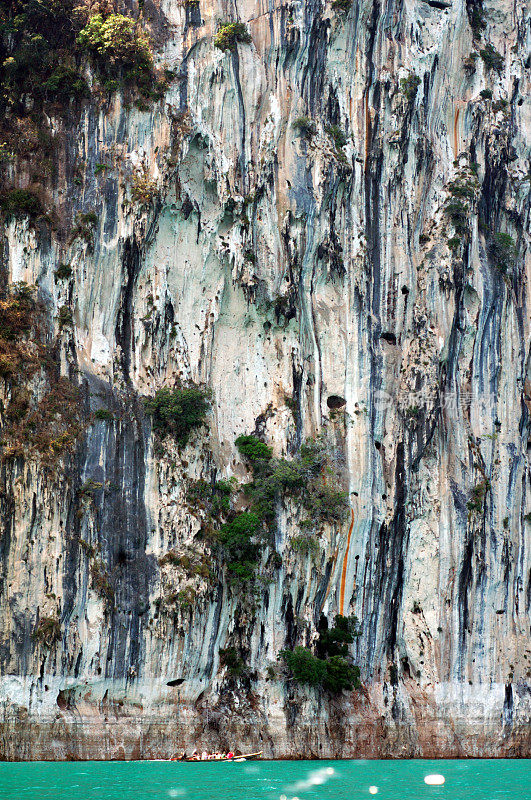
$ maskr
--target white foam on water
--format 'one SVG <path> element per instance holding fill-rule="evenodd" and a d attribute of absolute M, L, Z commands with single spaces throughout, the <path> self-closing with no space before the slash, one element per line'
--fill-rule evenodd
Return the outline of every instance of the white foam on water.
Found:
<path fill-rule="evenodd" d="M 369 793 L 373 795 L 378 793 L 378 787 L 373 785 L 369 787 Z"/>
<path fill-rule="evenodd" d="M 306 791 L 316 786 L 325 784 L 329 780 L 331 776 L 335 774 L 335 769 L 328 767 L 330 768 L 323 768 L 310 772 L 307 778 L 297 782 L 290 787 L 288 787 L 290 791 Z"/>
<path fill-rule="evenodd" d="M 439 786 L 445 784 L 445 776 L 438 774 L 432 774 L 425 776 L 424 781 L 428 785 L 435 786 Z"/>
<path fill-rule="evenodd" d="M 167 792 L 170 798 L 174 798 L 183 797 L 186 793 L 186 789 L 182 787 L 177 787 L 179 788 L 171 789 Z"/>

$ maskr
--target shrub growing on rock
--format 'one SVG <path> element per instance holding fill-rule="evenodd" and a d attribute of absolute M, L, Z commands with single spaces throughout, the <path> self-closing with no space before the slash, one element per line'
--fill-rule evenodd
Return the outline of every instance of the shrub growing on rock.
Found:
<path fill-rule="evenodd" d="M 510 235 L 506 233 L 496 233 L 492 235 L 489 245 L 489 253 L 492 262 L 504 275 L 512 270 L 516 259 L 516 246 L 514 241 Z"/>
<path fill-rule="evenodd" d="M 252 39 L 247 27 L 244 23 L 238 22 L 225 23 L 220 26 L 214 38 L 214 45 L 223 52 L 232 51 L 236 48 L 237 43 L 243 43 L 247 44 L 251 43 Z"/>
<path fill-rule="evenodd" d="M 415 74 L 411 74 L 406 78 L 401 79 L 400 84 L 401 91 L 402 91 L 408 101 L 411 102 L 414 100 L 417 94 L 418 87 L 421 83 L 421 79 Z"/>
<path fill-rule="evenodd" d="M 457 233 L 465 233 L 467 229 L 467 225 L 469 216 L 469 212 L 466 205 L 459 199 L 453 198 L 447 202 L 444 209 L 446 214 L 450 217 L 453 227 Z"/>
<path fill-rule="evenodd" d="M 65 327 L 70 327 L 73 323 L 73 313 L 71 309 L 66 305 L 62 305 L 59 309 L 58 316 L 58 320 L 60 329 L 63 329 Z"/>
<path fill-rule="evenodd" d="M 298 646 L 293 650 L 283 650 L 280 654 L 293 678 L 298 683 L 316 687 L 320 686 L 333 694 L 337 694 L 344 690 L 352 690 L 361 686 L 359 667 L 351 664 L 343 656 L 335 655 L 326 660 L 317 657 L 307 648 Z"/>
<path fill-rule="evenodd" d="M 305 116 L 300 116 L 294 120 L 293 124 L 293 128 L 299 133 L 299 135 L 308 140 L 311 140 L 315 136 L 317 132 L 317 128 L 315 122 L 309 118 Z"/>
<path fill-rule="evenodd" d="M 98 222 L 98 217 L 94 211 L 84 213 L 78 212 L 75 223 L 70 235 L 70 245 L 77 239 L 80 239 L 90 246 L 93 244 L 94 234 L 94 230 Z"/>
<path fill-rule="evenodd" d="M 32 634 L 32 639 L 43 644 L 48 647 L 51 647 L 60 637 L 61 633 L 60 622 L 57 618 L 44 616 L 40 619 L 38 624 Z"/>
<path fill-rule="evenodd" d="M 352 0 L 332 0 L 331 4 L 333 9 L 336 11 L 345 13 L 349 11 L 352 6 Z"/>
<path fill-rule="evenodd" d="M 114 589 L 105 566 L 102 561 L 96 560 L 90 565 L 91 585 L 94 590 L 107 606 L 112 606 L 114 603 Z"/>
<path fill-rule="evenodd" d="M 484 17 L 485 13 L 481 5 L 481 0 L 474 0 L 471 2 L 467 2 L 466 7 L 470 25 L 475 39 L 480 38 L 482 32 L 486 27 L 486 23 Z"/>
<path fill-rule="evenodd" d="M 319 638 L 316 645 L 317 655 L 313 654 L 309 649 L 298 646 L 293 651 L 287 650 L 281 651 L 280 656 L 285 662 L 294 680 L 299 683 L 315 686 L 321 686 L 333 694 L 339 693 L 344 689 L 350 690 L 360 687 L 360 669 L 350 663 L 348 653 L 348 645 L 352 643 L 355 637 L 360 635 L 357 619 L 336 615 L 333 627 L 329 629 L 326 617 L 322 616 L 319 625 Z"/>
<path fill-rule="evenodd" d="M 338 489 L 339 474 L 335 459 L 335 452 L 318 440 L 304 443 L 294 459 L 278 459 L 273 457 L 271 448 L 254 435 L 242 435 L 235 440 L 239 451 L 250 463 L 253 479 L 239 486 L 237 480 L 208 482 L 202 479 L 190 482 L 187 493 L 187 501 L 194 514 L 199 509 L 203 520 L 202 536 L 205 540 L 221 546 L 221 553 L 232 583 L 249 583 L 255 576 L 262 549 L 275 523 L 278 504 L 284 500 L 294 500 L 307 510 L 311 519 L 300 523 L 305 535 L 295 540 L 292 547 L 300 553 L 313 554 L 319 549 L 313 534 L 318 524 L 337 522 L 343 520 L 347 505 L 345 493 Z M 233 499 L 239 495 L 239 501 L 246 499 L 246 509 L 236 514 Z M 274 552 L 268 566 L 278 566 L 281 560 Z"/>
<path fill-rule="evenodd" d="M 343 519 L 346 507 L 346 494 L 337 488 L 336 482 L 327 480 L 328 470 L 333 474 L 333 470 L 329 463 L 331 457 L 321 441 L 309 441 L 303 444 L 298 456 L 290 460 L 272 458 L 272 453 L 270 448 L 253 436 L 241 436 L 235 441 L 239 451 L 251 461 L 253 472 L 253 481 L 243 489 L 251 500 L 253 509 L 264 522 L 273 523 L 275 514 L 275 500 L 283 494 L 289 496 L 298 498 L 316 524 L 324 522 L 334 522 Z"/>
<path fill-rule="evenodd" d="M 326 673 L 323 685 L 329 692 L 336 694 L 344 690 L 351 690 L 360 688 L 361 684 L 360 679 L 360 670 L 358 666 L 349 664 L 347 660 L 340 656 L 332 656 L 326 663 Z"/>
<path fill-rule="evenodd" d="M 498 72 L 502 70 L 504 63 L 503 56 L 496 50 L 492 44 L 488 43 L 485 48 L 480 50 L 480 55 L 487 69 L 492 69 Z"/>
<path fill-rule="evenodd" d="M 17 217 L 21 217 L 28 216 L 33 218 L 41 214 L 42 210 L 41 202 L 38 196 L 31 189 L 12 189 L 3 193 L 0 199 L 0 206 L 7 214 Z"/>
<path fill-rule="evenodd" d="M 186 498 L 188 503 L 194 508 L 202 508 L 212 519 L 216 519 L 229 513 L 231 509 L 231 498 L 235 488 L 234 483 L 238 482 L 234 479 L 231 481 L 216 481 L 213 483 L 200 479 L 195 481 L 191 481 L 188 487 Z"/>
<path fill-rule="evenodd" d="M 115 65 L 123 67 L 147 69 L 151 68 L 152 58 L 151 51 L 147 37 L 141 32 L 133 19 L 120 14 L 111 14 L 105 17 L 99 13 L 91 17 L 86 25 L 80 32 L 77 38 L 77 43 L 79 47 L 89 52 L 97 59 L 108 61 Z"/>
<path fill-rule="evenodd" d="M 221 664 L 226 667 L 229 673 L 234 677 L 238 676 L 242 673 L 244 666 L 243 662 L 238 652 L 235 647 L 232 646 L 227 648 L 219 650 L 220 660 Z"/>
<path fill-rule="evenodd" d="M 280 654 L 292 676 L 297 683 L 313 686 L 318 686 L 323 684 L 326 676 L 326 662 L 314 656 L 310 650 L 301 646 L 297 646 L 294 650 L 282 650 Z"/>
<path fill-rule="evenodd" d="M 250 512 L 242 512 L 231 521 L 222 526 L 219 536 L 219 540 L 224 548 L 228 563 L 227 568 L 234 582 L 247 582 L 253 577 L 259 553 L 258 546 L 252 539 L 258 534 L 261 521 L 257 514 Z"/>
<path fill-rule="evenodd" d="M 359 636 L 361 632 L 358 628 L 358 619 L 354 618 L 336 615 L 333 626 L 329 629 L 327 619 L 323 616 L 320 621 L 319 628 L 319 638 L 317 644 L 317 652 L 319 656 L 323 658 L 336 656 L 347 657 L 348 653 L 348 645 L 354 642 L 355 637 Z"/>
<path fill-rule="evenodd" d="M 326 128 L 327 134 L 331 137 L 333 141 L 336 148 L 341 148 L 346 145 L 348 140 L 346 135 L 339 125 L 331 125 Z"/>
<path fill-rule="evenodd" d="M 253 435 L 240 435 L 235 442 L 236 446 L 241 454 L 252 461 L 263 459 L 269 460 L 272 456 L 272 449 Z"/>
<path fill-rule="evenodd" d="M 78 33 L 77 46 L 91 57 L 104 89 L 110 92 L 117 90 L 123 84 L 135 88 L 146 98 L 159 99 L 168 83 L 167 79 L 157 82 L 155 76 L 150 42 L 135 20 L 121 14 L 104 15 L 99 13 L 90 17 L 88 24 Z M 146 104 L 138 100 L 139 108 Z"/>
<path fill-rule="evenodd" d="M 88 86 L 84 78 L 79 73 L 77 68 L 69 64 L 59 64 L 43 84 L 43 88 L 47 94 L 50 94 L 57 99 L 66 101 L 71 97 L 78 99 L 88 96 L 89 92 Z"/>
<path fill-rule="evenodd" d="M 54 277 L 56 281 L 62 280 L 66 280 L 70 278 L 73 272 L 71 266 L 64 263 L 60 263 L 58 267 L 54 272 Z"/>
<path fill-rule="evenodd" d="M 180 446 L 184 447 L 187 443 L 191 432 L 203 424 L 206 414 L 210 407 L 209 395 L 205 389 L 196 385 L 191 385 L 185 388 L 172 388 L 166 387 L 158 390 L 153 398 L 145 400 L 145 410 L 152 417 L 153 429 L 162 435 L 170 434 L 174 436 Z"/>
<path fill-rule="evenodd" d="M 87 85 L 72 55 L 75 48 L 75 39 L 82 23 L 75 0 L 13 0 L 3 4 L 0 19 L 0 104 L 15 107 L 24 115 L 24 98 L 30 96 L 39 108 L 45 101 L 68 101 L 70 97 L 83 97 L 87 91 Z"/>
<path fill-rule="evenodd" d="M 468 510 L 472 513 L 479 513 L 482 511 L 487 491 L 490 490 L 490 481 L 486 478 L 475 486 L 472 490 L 470 499 L 467 503 Z"/>
<path fill-rule="evenodd" d="M 94 418 L 99 421 L 113 421 L 114 417 L 113 413 L 107 409 L 101 408 L 96 410 L 94 414 Z"/>

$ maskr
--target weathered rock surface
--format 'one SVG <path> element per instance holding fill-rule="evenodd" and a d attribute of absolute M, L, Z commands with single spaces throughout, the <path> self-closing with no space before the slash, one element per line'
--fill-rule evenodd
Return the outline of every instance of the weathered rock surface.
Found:
<path fill-rule="evenodd" d="M 84 432 L 54 468 L 23 454 L 3 461 L 1 474 L 0 599 L 0 756 L 5 759 L 163 757 L 190 746 L 263 749 L 266 756 L 531 756 L 531 560 L 528 444 L 530 389 L 529 135 L 531 127 L 527 4 L 504 0 L 355 0 L 345 13 L 319 0 L 186 4 L 164 0 L 156 7 L 146 0 L 144 14 L 160 44 L 160 59 L 178 73 L 164 99 L 145 112 L 125 105 L 119 93 L 107 107 L 88 104 L 70 129 L 52 200 L 65 218 L 96 211 L 93 237 L 63 238 L 22 220 L 5 221 L 3 267 L 8 281 L 38 285 L 62 373 L 78 384 L 86 407 Z M 278 455 L 294 455 L 303 440 L 320 434 L 337 449 L 350 507 L 346 522 L 322 527 L 317 554 L 296 551 L 289 543 L 300 533 L 301 511 L 288 502 L 279 507 L 271 544 L 263 550 L 260 580 L 251 599 L 229 585 L 222 562 L 211 561 L 212 577 L 158 561 L 170 552 L 211 558 L 200 532 L 202 514 L 185 500 L 189 479 L 245 478 L 247 471 L 234 445 L 236 436 L 257 431 Z M 283 680 L 277 661 L 280 649 L 312 643 L 319 615 L 356 614 L 363 632 L 350 650 L 362 673 L 363 690 L 334 697 Z M 214 401 L 207 428 L 195 432 L 185 449 L 156 440 L 141 399 L 178 380 L 208 385 Z M 247 23 L 253 42 L 223 53 L 212 44 L 219 17 Z M 518 251 L 504 268 L 492 246 L 498 232 L 510 235 Z M 241 652 L 246 671 L 231 677 L 218 652 L 230 646 Z M 479 53 L 490 42 L 503 57 L 500 69 L 489 68 Z M 49 640 L 34 635 L 42 619 L 60 620 Z M 483 8 L 486 26 L 474 40 L 470 19 Z M 72 265 L 71 278 L 53 279 L 59 263 Z M 71 324 L 59 324 L 60 307 L 71 308 Z M 133 182 L 144 187 L 144 199 L 132 200 Z M 98 409 L 110 409 L 112 419 L 89 416 Z M 304 136 L 300 117 L 316 126 Z"/>

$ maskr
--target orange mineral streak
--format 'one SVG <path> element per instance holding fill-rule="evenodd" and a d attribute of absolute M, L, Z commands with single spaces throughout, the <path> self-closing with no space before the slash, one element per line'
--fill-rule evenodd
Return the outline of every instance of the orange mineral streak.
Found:
<path fill-rule="evenodd" d="M 345 588 L 347 567 L 349 554 L 351 537 L 354 523 L 354 513 L 351 507 L 351 521 L 348 533 L 346 550 L 343 561 L 341 578 L 340 589 L 340 593 L 339 612 L 343 617 L 344 613 L 344 604 Z"/>

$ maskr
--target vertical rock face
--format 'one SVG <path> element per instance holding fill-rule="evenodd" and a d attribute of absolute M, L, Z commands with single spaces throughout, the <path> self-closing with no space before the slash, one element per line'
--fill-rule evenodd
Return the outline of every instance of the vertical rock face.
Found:
<path fill-rule="evenodd" d="M 1 466 L 0 685 L 2 758 L 164 757 L 191 745 L 261 749 L 269 756 L 491 756 L 531 754 L 529 410 L 529 160 L 530 104 L 526 4 L 499 0 L 357 0 L 351 3 L 295 2 L 145 2 L 143 18 L 173 79 L 163 98 L 141 111 L 119 93 L 51 125 L 63 144 L 48 196 L 71 236 L 40 220 L 5 215 L 2 248 L 2 285 L 36 285 L 27 313 L 14 365 L 2 366 L 4 459 Z M 192 481 L 251 481 L 250 469 L 233 442 L 251 432 L 268 444 L 277 458 L 296 459 L 303 442 L 318 438 L 334 463 L 329 479 L 347 492 L 348 511 L 308 528 L 307 513 L 295 497 L 276 494 L 274 520 L 261 544 L 257 575 L 244 586 L 235 584 L 203 505 L 190 499 Z M 336 614 L 358 617 L 361 633 L 349 651 L 361 670 L 362 690 L 335 695 L 288 680 L 278 660 L 280 650 L 315 644 L 321 614 L 331 623 Z M 184 446 L 153 431 L 143 400 L 164 386 L 208 386 L 212 409 Z M 224 50 L 213 45 L 220 19 L 244 23 L 252 38 Z M 17 429 L 16 398 L 35 407 L 30 428 Z"/>

